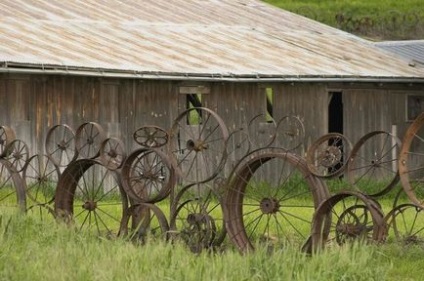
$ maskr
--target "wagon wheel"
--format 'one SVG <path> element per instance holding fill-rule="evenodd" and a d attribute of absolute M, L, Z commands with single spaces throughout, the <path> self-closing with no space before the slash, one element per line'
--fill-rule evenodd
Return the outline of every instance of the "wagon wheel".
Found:
<path fill-rule="evenodd" d="M 345 191 L 334 195 L 326 200 L 318 207 L 314 216 L 311 233 L 312 241 L 312 251 L 319 251 L 321 248 L 342 245 L 355 241 L 370 242 L 380 242 L 384 240 L 386 231 L 386 226 L 384 221 L 383 214 L 378 204 L 361 193 L 352 191 Z"/>
<path fill-rule="evenodd" d="M 281 138 L 282 147 L 288 151 L 292 151 L 298 148 L 303 144 L 305 136 L 305 130 L 303 122 L 296 116 L 285 116 L 278 122 L 277 127 L 277 136 Z"/>
<path fill-rule="evenodd" d="M 16 139 L 9 143 L 9 144 L 7 148 L 6 147 L 7 152 L 7 156 L 4 158 L 7 160 L 15 167 L 17 172 L 21 172 L 24 168 L 27 161 L 29 157 L 29 151 L 28 147 L 23 140 Z"/>
<path fill-rule="evenodd" d="M 23 178 L 26 183 L 27 207 L 28 205 L 27 211 L 30 211 L 41 217 L 42 219 L 48 215 L 53 214 L 53 208 L 52 204 L 54 200 L 55 189 L 60 176 L 59 167 L 55 165 L 49 156 L 37 154 L 33 156 L 28 160 L 23 172 Z"/>
<path fill-rule="evenodd" d="M 424 244 L 424 217 L 423 208 L 419 206 L 409 203 L 398 205 L 387 214 L 385 220 L 387 224 L 388 228 L 388 235 L 393 234 L 396 241 L 401 242 L 405 244 Z"/>
<path fill-rule="evenodd" d="M 226 142 L 229 136 L 228 130 L 223 121 L 215 112 L 207 108 L 199 107 L 193 107 L 181 113 L 174 122 L 170 134 L 170 150 L 174 157 L 175 165 L 182 180 L 185 184 L 205 182 L 212 179 L 220 172 L 224 165 L 227 158 L 226 146 Z M 189 118 L 192 121 L 188 122 Z"/>
<path fill-rule="evenodd" d="M 79 126 L 76 132 L 76 148 L 80 157 L 87 159 L 93 159 L 99 156 L 100 152 L 101 143 L 106 139 L 104 130 L 100 124 L 93 122 L 88 122 Z"/>
<path fill-rule="evenodd" d="M 114 170 L 119 169 L 122 165 L 126 157 L 125 147 L 121 140 L 117 138 L 112 137 L 104 140 L 100 147 L 100 159 L 105 167 L 110 168 L 108 169 Z"/>
<path fill-rule="evenodd" d="M 45 146 L 46 152 L 55 164 L 60 167 L 64 167 L 66 166 L 77 158 L 77 153 L 75 143 L 75 134 L 73 130 L 70 126 L 63 124 L 59 124 L 61 125 L 56 125 L 49 129 L 46 139 Z"/>
<path fill-rule="evenodd" d="M 227 158 L 226 165 L 228 168 L 230 170 L 235 167 L 238 162 L 247 155 L 248 155 L 251 149 L 251 144 L 247 132 L 242 128 L 238 129 L 238 130 L 231 132 L 227 141 L 226 147 L 227 153 Z"/>
<path fill-rule="evenodd" d="M 199 253 L 204 249 L 208 249 L 220 246 L 225 238 L 226 234 L 222 208 L 221 204 L 222 198 L 219 194 L 214 192 L 214 187 L 211 187 L 207 184 L 194 184 L 185 187 L 175 196 L 171 213 L 170 225 L 171 231 L 175 234 L 174 238 L 184 242 L 192 252 Z"/>
<path fill-rule="evenodd" d="M 13 208 L 25 211 L 26 207 L 25 184 L 22 178 L 16 170 L 16 168 L 8 161 L 0 158 L 0 208 Z"/>
<path fill-rule="evenodd" d="M 157 202 L 167 197 L 174 186 L 176 181 L 175 173 L 168 156 L 159 150 L 151 149 L 139 149 L 130 154 L 125 161 L 121 171 L 123 182 L 123 186 L 128 195 L 136 202 L 152 203 Z"/>
<path fill-rule="evenodd" d="M 0 126 L 0 157 L 4 157 L 8 155 L 8 151 L 6 149 L 11 142 L 16 138 L 15 133 L 10 127 L 6 126 Z"/>
<path fill-rule="evenodd" d="M 133 135 L 135 142 L 144 147 L 149 148 L 156 148 L 161 147 L 167 144 L 168 142 L 169 136 L 167 132 L 163 129 L 159 127 L 155 126 L 143 126 L 136 130 Z"/>
<path fill-rule="evenodd" d="M 241 252 L 246 252 L 253 249 L 256 243 L 273 248 L 283 247 L 287 243 L 295 245 L 300 245 L 308 238 L 315 208 L 328 197 L 328 192 L 326 187 L 320 179 L 310 174 L 303 159 L 289 152 L 268 152 L 256 156 L 237 169 L 230 180 L 224 207 L 226 224 L 228 236 Z"/>
<path fill-rule="evenodd" d="M 74 226 L 77 230 L 91 233 L 98 236 L 115 237 L 119 232 L 122 218 L 125 211 L 128 207 L 128 199 L 121 185 L 121 181 L 119 175 L 116 171 L 112 171 L 103 166 L 99 161 L 91 159 L 81 159 L 73 162 L 64 170 L 57 185 L 54 209 L 56 217 Z"/>
<path fill-rule="evenodd" d="M 248 133 L 249 139 L 253 147 L 257 149 L 260 148 L 268 147 L 276 140 L 277 126 L 275 120 L 271 119 L 267 119 L 265 114 L 258 114 L 251 119 L 248 124 Z"/>
<path fill-rule="evenodd" d="M 163 240 L 167 241 L 169 237 L 169 225 L 165 215 L 156 205 L 147 203 L 138 203 L 133 205 L 127 209 L 123 217 L 121 225 L 120 235 L 138 243 L 143 244 L 154 241 Z"/>
<path fill-rule="evenodd" d="M 316 176 L 326 178 L 335 177 L 343 173 L 348 159 L 351 148 L 351 145 L 348 139 L 341 134 L 337 133 L 330 133 L 323 136 L 316 140 L 310 147 L 307 152 L 307 162 L 309 170 Z"/>
<path fill-rule="evenodd" d="M 368 195 L 374 197 L 382 196 L 392 190 L 395 185 L 399 182 L 399 175 L 397 167 L 398 161 L 398 149 L 400 149 L 400 140 L 396 137 L 384 131 L 375 131 L 367 134 L 358 141 L 353 148 L 346 167 L 347 173 L 347 178 L 350 184 L 359 190 L 364 191 L 371 186 L 375 187 L 375 191 Z"/>
<path fill-rule="evenodd" d="M 422 207 L 424 207 L 424 163 L 424 112 L 417 117 L 417 118 L 408 128 L 404 136 L 399 157 L 399 172 L 402 185 L 411 202 Z"/>

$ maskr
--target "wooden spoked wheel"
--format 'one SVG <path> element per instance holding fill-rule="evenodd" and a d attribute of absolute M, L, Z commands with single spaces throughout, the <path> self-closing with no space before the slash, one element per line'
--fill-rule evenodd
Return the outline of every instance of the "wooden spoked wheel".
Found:
<path fill-rule="evenodd" d="M 126 151 L 123 142 L 117 138 L 112 137 L 104 140 L 100 147 L 100 159 L 104 166 L 112 170 L 116 170 L 120 168 L 126 158 Z"/>
<path fill-rule="evenodd" d="M 104 130 L 100 124 L 93 122 L 88 122 L 79 126 L 76 132 L 76 148 L 80 157 L 86 159 L 94 159 L 100 155 L 100 149 L 102 144 L 106 137 Z"/>
<path fill-rule="evenodd" d="M 45 145 L 46 153 L 57 166 L 61 167 L 65 167 L 77 158 L 77 152 L 75 144 L 75 133 L 71 127 L 65 124 L 61 124 L 51 127 L 47 134 Z"/>
<path fill-rule="evenodd" d="M 15 167 L 17 172 L 22 172 L 28 160 L 29 156 L 29 149 L 25 142 L 21 140 L 17 139 L 16 139 L 9 143 L 9 144 L 7 148 L 7 156 L 4 158 L 8 161 Z"/>
<path fill-rule="evenodd" d="M 277 138 L 282 144 L 282 148 L 289 151 L 293 151 L 300 147 L 304 142 L 305 134 L 305 130 L 304 125 L 300 118 L 296 116 L 285 116 L 278 122 L 277 127 Z"/>

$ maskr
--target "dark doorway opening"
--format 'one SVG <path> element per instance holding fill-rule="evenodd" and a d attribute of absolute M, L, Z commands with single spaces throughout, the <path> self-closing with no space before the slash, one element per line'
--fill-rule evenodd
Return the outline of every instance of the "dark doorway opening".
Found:
<path fill-rule="evenodd" d="M 335 92 L 329 92 L 329 97 L 330 103 L 329 101 L 328 123 L 329 121 L 328 128 L 329 132 L 334 133 L 338 133 L 343 134 L 343 109 L 342 96 L 342 92 L 337 92 L 333 91 Z"/>

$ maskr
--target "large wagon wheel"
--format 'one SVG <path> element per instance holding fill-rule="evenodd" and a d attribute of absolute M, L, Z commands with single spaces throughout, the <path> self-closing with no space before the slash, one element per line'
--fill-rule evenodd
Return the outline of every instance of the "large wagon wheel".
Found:
<path fill-rule="evenodd" d="M 395 240 L 404 244 L 417 244 L 424 245 L 424 212 L 422 207 L 410 203 L 406 203 L 395 206 L 386 216 L 385 220 L 388 227 L 388 235 L 394 235 Z"/>
<path fill-rule="evenodd" d="M 226 232 L 222 207 L 222 194 L 216 189 L 223 189 L 219 186 L 211 186 L 207 183 L 201 184 L 193 184 L 185 187 L 179 191 L 172 202 L 171 211 L 170 227 L 175 239 L 182 241 L 187 245 L 192 252 L 199 253 L 204 249 L 208 249 L 220 246 L 225 238 Z"/>
<path fill-rule="evenodd" d="M 100 124 L 93 122 L 87 122 L 79 126 L 76 132 L 76 148 L 80 157 L 87 159 L 93 159 L 99 156 L 102 143 L 106 139 L 106 135 L 104 130 Z"/>
<path fill-rule="evenodd" d="M 228 191 L 225 201 L 224 210 L 228 236 L 242 253 L 253 249 L 256 243 L 264 244 L 268 247 L 283 247 L 287 242 L 296 245 L 300 245 L 308 238 L 315 208 L 328 197 L 328 192 L 324 183 L 309 172 L 304 160 L 296 155 L 289 152 L 268 152 L 255 156 L 237 169 L 228 183 Z"/>
<path fill-rule="evenodd" d="M 346 191 L 335 194 L 326 200 L 318 207 L 314 216 L 311 233 L 312 251 L 318 251 L 324 247 L 339 246 L 355 241 L 372 242 L 380 242 L 385 239 L 386 227 L 381 209 L 377 203 L 361 193 L 352 191 Z"/>
<path fill-rule="evenodd" d="M 358 141 L 353 148 L 347 163 L 347 177 L 350 184 L 363 192 L 371 186 L 376 190 L 368 195 L 374 197 L 382 196 L 392 190 L 395 185 L 399 182 L 399 175 L 397 166 L 398 162 L 398 149 L 400 149 L 400 140 L 396 137 L 385 131 L 375 131 L 367 134 Z"/>
<path fill-rule="evenodd" d="M 303 144 L 305 136 L 305 130 L 304 125 L 300 118 L 296 116 L 285 116 L 278 122 L 277 127 L 277 137 L 280 138 L 280 142 L 282 143 L 282 147 L 287 150 L 290 151 L 296 150 L 298 148 Z"/>
<path fill-rule="evenodd" d="M 306 158 L 309 170 L 316 176 L 326 178 L 335 177 L 343 173 L 348 160 L 351 147 L 350 141 L 344 136 L 338 133 L 329 133 L 316 140 L 308 149 Z"/>
<path fill-rule="evenodd" d="M 86 231 L 96 235 L 102 236 L 113 237 L 119 233 L 121 221 L 124 213 L 128 206 L 128 199 L 121 185 L 120 175 L 116 171 L 112 171 L 103 166 L 99 161 L 92 159 L 80 159 L 71 163 L 63 172 L 58 183 L 55 195 L 55 203 L 54 210 L 57 217 L 73 225 L 80 231 Z"/>
<path fill-rule="evenodd" d="M 169 225 L 165 215 L 156 205 L 147 203 L 137 203 L 127 209 L 124 214 L 121 225 L 120 235 L 140 244 L 144 244 L 148 242 L 154 242 L 158 240 L 167 241 L 169 238 Z"/>
<path fill-rule="evenodd" d="M 167 132 L 163 129 L 159 127 L 155 126 L 142 126 L 134 132 L 133 137 L 135 141 L 135 142 L 144 147 L 149 148 L 156 148 L 161 147 L 167 144 L 168 142 L 169 136 Z"/>
<path fill-rule="evenodd" d="M 47 215 L 53 214 L 53 208 L 52 204 L 54 200 L 54 196 L 56 188 L 60 175 L 59 167 L 54 163 L 50 157 L 46 155 L 36 154 L 29 159 L 23 171 L 23 178 L 26 183 L 27 206 L 27 211 L 30 211 L 39 216 L 43 219 Z"/>
<path fill-rule="evenodd" d="M 176 179 L 174 169 L 168 156 L 159 150 L 143 148 L 133 152 L 126 158 L 121 171 L 123 182 L 123 186 L 129 197 L 133 199 L 135 202 L 154 203 L 160 201 L 168 196 L 175 185 Z"/>
<path fill-rule="evenodd" d="M 9 161 L 0 158 L 0 208 L 12 208 L 19 209 L 24 212 L 26 208 L 25 183 L 22 178 L 16 170 L 16 169 Z"/>
<path fill-rule="evenodd" d="M 227 158 L 226 145 L 226 141 L 229 136 L 228 130 L 224 122 L 218 114 L 207 108 L 199 107 L 195 107 L 182 112 L 176 119 L 173 124 L 170 135 L 170 150 L 174 157 L 175 165 L 182 180 L 185 184 L 206 182 L 212 179 L 220 172 L 224 165 Z M 195 113 L 196 120 L 189 121 L 193 114 Z"/>
<path fill-rule="evenodd" d="M 11 163 L 16 169 L 17 172 L 21 172 L 24 168 L 26 164 L 29 157 L 29 149 L 25 142 L 21 140 L 17 139 L 16 139 L 9 143 L 9 144 L 6 149 L 7 151 L 5 159 Z"/>
<path fill-rule="evenodd" d="M 45 145 L 46 152 L 55 164 L 60 167 L 65 167 L 77 158 L 77 153 L 75 143 L 75 133 L 71 127 L 65 124 L 59 124 L 61 125 L 56 125 L 49 129 L 48 133 L 46 138 Z"/>
<path fill-rule="evenodd" d="M 101 144 L 100 149 L 100 159 L 104 166 L 112 170 L 116 170 L 121 167 L 126 157 L 126 153 L 125 148 L 123 143 L 120 139 L 113 137 L 105 139 Z"/>
<path fill-rule="evenodd" d="M 12 128 L 11 128 L 7 126 L 0 126 L 0 157 L 4 157 L 8 155 L 8 153 L 7 149 L 6 149 L 11 142 L 16 138 L 15 133 Z"/>
<path fill-rule="evenodd" d="M 249 139 L 252 146 L 256 149 L 268 147 L 272 145 L 276 138 L 277 130 L 277 124 L 273 118 L 267 119 L 265 114 L 258 114 L 251 119 L 248 124 L 247 128 Z"/>
<path fill-rule="evenodd" d="M 424 133 L 424 113 L 421 113 L 409 127 L 404 136 L 399 157 L 399 172 L 402 185 L 410 200 L 415 204 L 424 207 Z"/>

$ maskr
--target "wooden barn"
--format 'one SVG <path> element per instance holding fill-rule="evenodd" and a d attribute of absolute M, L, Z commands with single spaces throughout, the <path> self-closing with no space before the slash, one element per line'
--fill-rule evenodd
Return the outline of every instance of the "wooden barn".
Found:
<path fill-rule="evenodd" d="M 18 137 L 28 144 L 31 154 L 44 151 L 44 141 L 49 128 L 58 124 L 67 124 L 75 129 L 84 122 L 93 121 L 102 125 L 110 136 L 122 137 L 129 150 L 133 147 L 132 133 L 142 125 L 154 125 L 168 129 L 178 114 L 193 105 L 200 105 L 214 110 L 222 117 L 230 132 L 245 126 L 256 116 L 265 116 L 263 122 L 258 124 L 257 134 L 265 133 L 270 119 L 277 121 L 288 115 L 298 116 L 304 123 L 306 134 L 304 148 L 321 136 L 330 132 L 341 132 L 353 142 L 372 130 L 385 130 L 402 136 L 410 122 L 424 107 L 424 69 L 377 47 L 373 43 L 336 29 L 256 0 L 165 0 L 119 1 L 3 0 L 0 6 L 0 124 L 12 127 Z"/>

